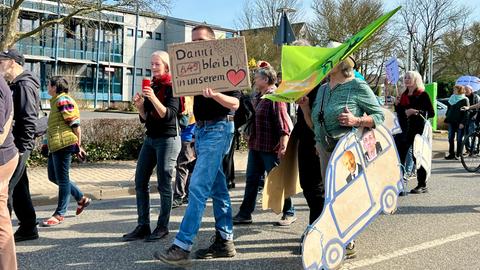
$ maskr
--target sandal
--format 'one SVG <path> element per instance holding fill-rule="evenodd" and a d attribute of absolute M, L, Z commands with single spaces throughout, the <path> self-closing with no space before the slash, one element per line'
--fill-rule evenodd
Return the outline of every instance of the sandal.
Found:
<path fill-rule="evenodd" d="M 78 202 L 76 211 L 76 215 L 79 215 L 83 212 L 85 208 L 89 206 L 92 200 L 91 199 L 87 197 L 83 197 L 81 201 Z"/>
<path fill-rule="evenodd" d="M 62 216 L 58 215 L 54 215 L 48 219 L 43 221 L 42 224 L 43 227 L 50 227 L 55 226 L 62 223 L 63 222 L 65 218 Z"/>

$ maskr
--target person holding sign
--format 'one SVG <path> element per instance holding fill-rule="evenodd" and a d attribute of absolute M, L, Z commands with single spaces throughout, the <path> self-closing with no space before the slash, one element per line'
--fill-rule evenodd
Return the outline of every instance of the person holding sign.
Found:
<path fill-rule="evenodd" d="M 208 87 L 203 89 L 202 95 L 194 97 L 194 115 L 196 120 L 195 145 L 197 156 L 196 164 L 190 181 L 189 196 L 189 202 L 178 232 L 173 243 L 167 250 L 162 252 L 158 251 L 154 253 L 154 257 L 169 265 L 178 266 L 187 266 L 191 264 L 189 257 L 194 240 L 199 230 L 207 199 L 211 197 L 213 201 L 213 208 L 215 219 L 215 235 L 213 244 L 205 249 L 201 249 L 196 252 L 196 257 L 202 259 L 222 257 L 232 257 L 236 255 L 233 239 L 232 209 L 222 164 L 223 158 L 230 148 L 234 130 L 233 113 L 239 106 L 240 91 L 232 91 L 220 93 Z M 213 31 L 209 26 L 199 25 L 192 29 L 192 41 L 213 40 L 215 36 Z"/>
<path fill-rule="evenodd" d="M 320 168 L 323 181 L 325 181 L 325 176 L 331 155 L 336 146 L 338 141 L 355 127 L 359 128 L 362 127 L 372 128 L 383 123 L 384 117 L 382 110 L 373 92 L 365 81 L 355 78 L 353 67 L 355 66 L 353 59 L 347 58 L 334 67 L 330 72 L 328 76 L 328 82 L 321 86 L 312 107 L 309 104 L 309 99 L 306 95 L 298 102 L 304 113 L 305 121 L 314 131 L 315 135 L 316 147 L 320 161 Z M 353 241 L 346 246 L 347 254 L 347 258 L 353 258 L 356 253 Z M 333 42 L 328 47 L 336 46 Z"/>
<path fill-rule="evenodd" d="M 122 240 L 127 241 L 142 239 L 149 242 L 161 239 L 169 233 L 168 227 L 172 203 L 172 189 L 171 184 L 174 178 L 174 169 L 181 145 L 178 129 L 178 121 L 177 116 L 180 109 L 180 99 L 173 96 L 172 90 L 169 59 L 168 54 L 162 50 L 152 53 L 151 64 L 153 79 L 151 86 L 145 85 L 141 94 L 137 93 L 134 97 L 133 102 L 139 112 L 140 121 L 146 125 L 146 136 L 139 155 L 135 175 L 135 184 L 138 220 L 138 225 L 132 232 L 124 235 Z M 161 201 L 161 209 L 156 227 L 152 233 L 150 229 L 150 211 L 149 184 L 150 176 L 156 166 L 158 189 Z"/>
<path fill-rule="evenodd" d="M 265 172 L 268 174 L 271 170 L 279 164 L 280 160 L 285 154 L 286 149 L 291 131 L 285 119 L 289 118 L 287 111 L 286 103 L 282 102 L 273 102 L 267 99 L 261 99 L 262 96 L 275 90 L 276 74 L 273 68 L 268 65 L 257 69 L 255 76 L 255 86 L 258 92 L 253 103 L 255 110 L 255 116 L 251 133 L 248 139 L 248 145 L 249 149 L 246 176 L 246 185 L 243 200 L 238 213 L 233 219 L 234 224 L 248 224 L 252 223 L 252 214 L 255 208 L 256 200 L 261 179 Z M 291 198 L 286 198 L 284 204 L 283 211 L 283 215 L 277 225 L 282 226 L 288 226 L 296 221 L 295 212 Z"/>
<path fill-rule="evenodd" d="M 429 118 L 434 117 L 435 113 L 433 109 L 433 106 L 428 95 L 424 90 L 424 86 L 421 75 L 415 71 L 407 71 L 404 77 L 404 84 L 407 88 L 396 102 L 395 107 L 399 122 L 403 132 L 396 137 L 396 144 L 401 162 L 403 164 L 405 164 L 407 154 L 410 147 L 413 147 L 414 140 L 416 134 L 422 134 L 425 126 L 425 118 Z M 417 171 L 418 186 L 411 190 L 411 193 L 423 193 L 427 192 L 426 182 L 427 172 L 422 166 Z"/>

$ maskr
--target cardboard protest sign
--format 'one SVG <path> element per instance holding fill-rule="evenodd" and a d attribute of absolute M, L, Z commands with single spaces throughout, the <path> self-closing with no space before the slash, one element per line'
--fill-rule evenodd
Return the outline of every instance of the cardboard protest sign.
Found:
<path fill-rule="evenodd" d="M 431 173 L 432 155 L 432 127 L 429 121 L 425 121 L 424 129 L 422 135 L 417 134 L 415 137 L 413 147 L 413 154 L 416 159 L 416 167 L 417 171 L 420 167 L 423 167 L 427 174 L 427 181 L 429 178 Z"/>
<path fill-rule="evenodd" d="M 266 178 L 263 191 L 262 204 L 262 210 L 270 209 L 277 214 L 281 214 L 284 204 L 284 199 L 296 195 L 302 191 L 300 184 L 298 166 L 298 137 L 292 136 L 289 140 L 287 147 L 286 153 L 280 164 L 271 171 Z"/>
<path fill-rule="evenodd" d="M 201 95 L 204 88 L 208 87 L 218 92 L 222 92 L 241 89 L 250 87 L 250 82 L 247 61 L 245 42 L 244 37 L 216 40 L 200 41 L 186 43 L 172 44 L 168 46 L 168 51 L 170 59 L 174 96 L 188 96 Z"/>
<path fill-rule="evenodd" d="M 329 161 L 325 179 L 325 204 L 322 214 L 312 225 L 307 227 L 302 245 L 302 252 L 303 268 L 308 269 L 336 269 L 341 265 L 344 258 L 346 245 L 356 238 L 381 212 L 392 214 L 397 208 L 398 193 L 403 190 L 401 165 L 393 138 L 390 131 L 394 128 L 381 125 L 374 129 L 360 129 L 350 132 L 341 139 L 334 150 Z"/>
<path fill-rule="evenodd" d="M 386 75 L 388 82 L 392 84 L 396 84 L 398 82 L 399 78 L 399 68 L 397 60 L 394 56 L 387 61 L 385 65 L 386 69 Z"/>

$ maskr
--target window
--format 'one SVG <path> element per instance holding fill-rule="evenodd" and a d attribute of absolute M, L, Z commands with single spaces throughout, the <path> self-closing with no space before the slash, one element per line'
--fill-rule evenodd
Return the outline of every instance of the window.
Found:
<path fill-rule="evenodd" d="M 157 33 L 159 32 L 155 33 L 155 39 L 157 40 L 161 40 L 162 38 L 161 33 Z"/>
<path fill-rule="evenodd" d="M 138 30 L 137 33 L 138 38 L 143 38 L 143 30 Z"/>
<path fill-rule="evenodd" d="M 137 68 L 136 71 L 136 75 L 138 76 L 142 76 L 143 74 L 143 70 L 141 68 Z"/>
<path fill-rule="evenodd" d="M 151 75 L 151 70 L 150 69 L 146 69 L 145 71 L 145 75 L 146 77 L 150 77 Z"/>
<path fill-rule="evenodd" d="M 127 36 L 133 37 L 134 33 L 134 29 L 128 28 L 127 31 Z"/>
<path fill-rule="evenodd" d="M 131 76 L 133 73 L 133 68 L 127 68 L 127 70 L 126 74 L 129 76 Z"/>
<path fill-rule="evenodd" d="M 153 39 L 153 33 L 149 31 L 147 31 L 146 34 L 146 39 Z"/>

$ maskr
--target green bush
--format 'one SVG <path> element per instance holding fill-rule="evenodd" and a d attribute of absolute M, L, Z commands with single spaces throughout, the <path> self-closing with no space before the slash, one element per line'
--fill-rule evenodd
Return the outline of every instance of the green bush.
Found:
<path fill-rule="evenodd" d="M 82 121 L 82 145 L 87 153 L 87 160 L 91 162 L 107 160 L 133 160 L 137 158 L 143 142 L 144 134 L 144 128 L 137 118 L 133 119 L 92 119 Z M 40 154 L 42 139 L 38 139 L 36 147 L 32 153 L 30 160 L 30 165 L 46 165 L 46 159 Z"/>

